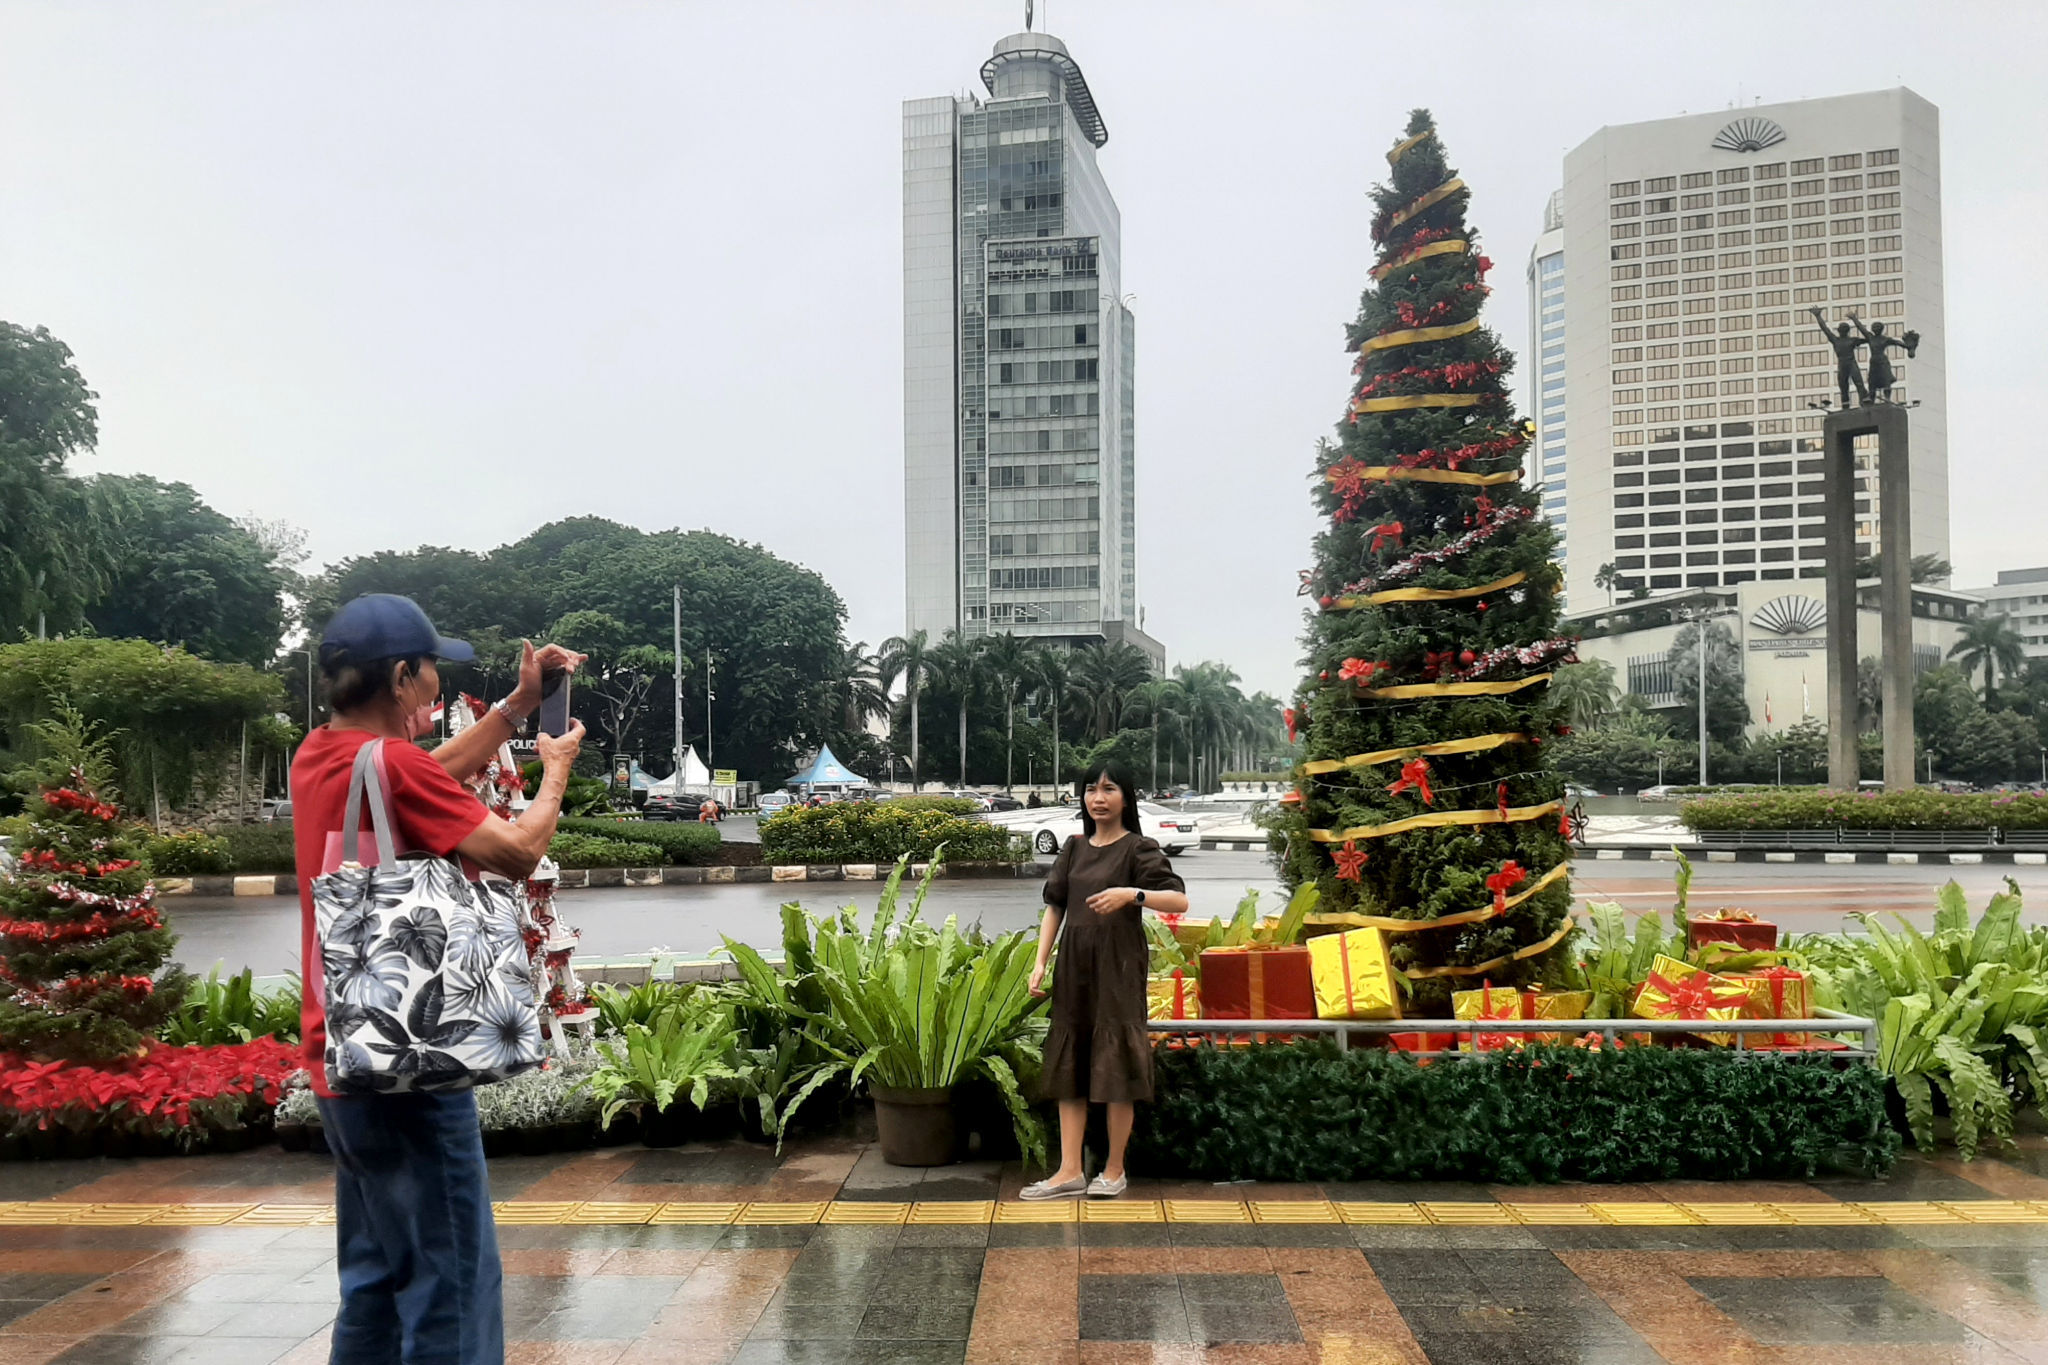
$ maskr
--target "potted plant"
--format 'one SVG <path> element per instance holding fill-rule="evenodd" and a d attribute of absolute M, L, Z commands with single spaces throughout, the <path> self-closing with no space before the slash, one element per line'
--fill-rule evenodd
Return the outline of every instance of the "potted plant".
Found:
<path fill-rule="evenodd" d="M 619 1038 L 602 1040 L 597 1047 L 604 1060 L 589 1083 L 602 1108 L 601 1123 L 608 1127 L 618 1113 L 637 1110 L 642 1122 L 642 1139 L 648 1146 L 675 1146 L 691 1139 L 694 1115 L 702 1113 L 710 1098 L 712 1082 L 735 1078 L 731 1062 L 738 1042 L 729 1007 L 686 1008 L 663 1011 L 652 1024 L 628 1023 Z"/>

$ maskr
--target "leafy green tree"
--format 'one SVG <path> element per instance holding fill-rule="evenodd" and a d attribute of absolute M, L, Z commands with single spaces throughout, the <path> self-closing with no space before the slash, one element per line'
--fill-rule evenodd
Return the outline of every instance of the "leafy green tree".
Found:
<path fill-rule="evenodd" d="M 1169 755 L 1176 733 L 1180 712 L 1186 701 L 1186 694 L 1178 681 L 1171 678 L 1155 678 L 1134 689 L 1125 701 L 1125 717 L 1143 723 L 1149 738 L 1145 770 L 1149 772 L 1149 786 L 1155 790 L 1159 789 L 1159 745 L 1163 732 L 1168 741 Z M 1098 761 L 1091 755 L 1091 763 Z"/>
<path fill-rule="evenodd" d="M 1018 699 L 1031 680 L 1031 649 L 1022 638 L 1006 631 L 989 637 L 984 644 L 984 662 L 993 687 L 1004 703 L 1005 754 L 1004 781 L 1006 792 L 1014 787 L 1015 716 Z"/>
<path fill-rule="evenodd" d="M 1760 735 L 1749 742 L 1744 756 L 1745 768 L 1752 781 L 1771 783 L 1779 779 L 1781 757 L 1783 780 L 1789 784 L 1825 784 L 1828 779 L 1828 732 L 1825 722 L 1819 718 L 1808 718 L 1786 728 Z"/>
<path fill-rule="evenodd" d="M 285 624 L 285 594 L 292 581 L 273 554 L 242 526 L 207 506 L 187 484 L 164 484 L 148 476 L 100 475 L 87 486 L 87 496 L 96 506 L 111 569 L 110 581 L 86 615 L 98 634 L 182 644 L 202 657 L 261 666 L 277 653 Z"/>
<path fill-rule="evenodd" d="M 1912 556 L 1909 566 L 1909 577 L 1912 584 L 1938 582 L 1952 576 L 1952 565 L 1938 554 L 1928 553 Z M 1854 569 L 1857 577 L 1864 580 L 1880 577 L 1879 560 L 1875 555 L 1858 555 Z"/>
<path fill-rule="evenodd" d="M 1556 534 L 1540 515 L 1540 500 L 1521 480 L 1529 429 L 1516 417 L 1507 384 L 1513 357 L 1480 319 L 1491 266 L 1465 216 L 1471 193 L 1448 162 L 1427 111 L 1416 111 L 1392 152 L 1389 182 L 1374 187 L 1371 231 L 1379 256 L 1347 337 L 1358 356 L 1349 417 L 1318 455 L 1314 484 L 1318 510 L 1328 519 L 1315 544 L 1309 583 L 1320 610 L 1311 612 L 1304 643 L 1309 672 L 1293 698 L 1297 715 L 1307 715 L 1303 759 L 1334 764 L 1334 771 L 1304 777 L 1303 799 L 1278 820 L 1284 839 L 1283 875 L 1291 883 L 1316 882 L 1327 910 L 1426 920 L 1460 916 L 1455 930 L 1447 926 L 1390 936 L 1396 966 L 1408 974 L 1419 1016 L 1449 1010 L 1448 992 L 1482 977 L 1514 986 L 1542 978 L 1568 929 L 1570 886 L 1563 877 L 1536 885 L 1570 858 L 1553 804 L 1564 780 L 1552 769 L 1550 744 L 1512 736 L 1547 737 L 1555 714 L 1543 682 L 1571 645 L 1558 636 Z M 1478 736 L 1512 738 L 1473 753 L 1415 755 L 1420 745 Z M 1386 761 L 1354 765 L 1351 756 L 1388 753 Z M 1438 969 L 1472 970 L 1466 984 Z M 1430 778 L 1429 796 L 1408 774 Z"/>
<path fill-rule="evenodd" d="M 960 785 L 967 785 L 970 711 L 982 700 L 992 681 L 982 653 L 983 639 L 963 637 L 958 631 L 949 631 L 932 653 L 937 692 L 954 708 L 957 724 L 957 741 Z"/>
<path fill-rule="evenodd" d="M 1964 624 L 1955 643 L 1951 645 L 1947 657 L 1960 660 L 1965 677 L 1971 676 L 1981 667 L 1985 673 L 1984 697 L 1987 708 L 1997 705 L 1995 688 L 1996 674 L 2002 672 L 2010 683 L 2026 665 L 2025 640 L 2011 627 L 2009 616 L 1996 617 L 1977 617 Z"/>
<path fill-rule="evenodd" d="M 1620 583 L 1620 576 L 1615 563 L 1611 561 L 1599 565 L 1594 578 L 1594 585 L 1607 593 L 1609 605 L 1613 605 L 1614 590 Z"/>
<path fill-rule="evenodd" d="M 0 646 L 0 727 L 9 733 L 19 758 L 40 759 L 33 737 L 37 723 L 52 720 L 59 698 L 109 737 L 115 784 L 145 811 L 182 806 L 238 754 L 245 723 L 254 743 L 279 732 L 263 723 L 282 709 L 285 691 L 277 678 L 242 665 L 211 662 L 180 648 L 159 646 L 142 640 L 86 637 Z"/>
<path fill-rule="evenodd" d="M 1072 669 L 1075 687 L 1087 704 L 1089 733 L 1099 741 L 1120 728 L 1122 704 L 1126 696 L 1153 676 L 1150 661 L 1144 653 L 1127 642 L 1093 642 L 1074 651 Z"/>
<path fill-rule="evenodd" d="M 1609 723 L 1596 729 L 1577 729 L 1545 746 L 1560 772 L 1573 781 L 1605 792 L 1633 791 L 1654 785 L 1686 759 L 1662 720 L 1641 709 L 1624 706 Z"/>
<path fill-rule="evenodd" d="M 1558 711 L 1574 730 L 1595 729 L 1612 719 L 1618 712 L 1620 693 L 1614 667 L 1604 659 L 1564 665 L 1556 670 L 1550 688 L 1551 698 Z"/>
<path fill-rule="evenodd" d="M 1742 658 L 1732 630 L 1717 622 L 1707 622 L 1707 721 L 1710 737 L 1732 747 L 1740 747 L 1751 715 L 1744 695 Z M 1698 740 L 1699 657 L 1700 622 L 1690 622 L 1680 628 L 1668 653 L 1669 664 L 1680 706 L 1672 719 L 1674 732 Z"/>
<path fill-rule="evenodd" d="M 577 672 L 572 697 L 595 693 L 604 707 L 603 729 L 610 755 L 628 753 L 627 738 L 656 682 L 672 679 L 678 662 L 672 652 L 633 642 L 634 634 L 622 621 L 598 611 L 579 611 L 566 614 L 546 632 L 550 639 L 589 656 Z"/>
<path fill-rule="evenodd" d="M 538 631 L 547 619 L 544 609 L 521 601 L 484 554 L 443 547 L 424 546 L 408 551 L 383 551 L 339 561 L 307 584 L 305 623 L 316 638 L 325 624 L 342 605 L 366 593 L 392 593 L 417 601 L 443 634 L 468 640 L 487 628 L 515 638 Z"/>
<path fill-rule="evenodd" d="M 1035 656 L 1033 673 L 1043 709 L 1050 719 L 1052 731 L 1052 781 L 1056 786 L 1067 780 L 1068 772 L 1065 765 L 1069 757 L 1061 751 L 1061 718 L 1073 696 L 1071 657 L 1068 651 L 1055 646 L 1041 646 Z"/>
<path fill-rule="evenodd" d="M 106 561 L 91 511 L 63 470 L 68 456 L 93 448 L 97 438 L 95 397 L 74 365 L 71 350 L 47 330 L 0 321 L 0 640 L 36 633 L 40 625 L 64 631 L 76 626 L 86 606 L 104 587 Z"/>

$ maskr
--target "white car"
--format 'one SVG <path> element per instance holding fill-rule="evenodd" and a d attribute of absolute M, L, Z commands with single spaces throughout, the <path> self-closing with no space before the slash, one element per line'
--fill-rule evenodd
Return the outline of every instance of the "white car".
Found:
<path fill-rule="evenodd" d="M 1169 856 L 1177 855 L 1199 842 L 1194 817 L 1142 801 L 1139 806 L 1143 836 L 1154 839 Z M 1072 807 L 1056 807 L 1047 812 L 1029 812 L 1044 817 L 1033 826 L 1006 821 L 1015 830 L 1031 829 L 1034 848 L 1040 853 L 1056 853 L 1067 837 L 1084 833 L 1079 805 Z"/>

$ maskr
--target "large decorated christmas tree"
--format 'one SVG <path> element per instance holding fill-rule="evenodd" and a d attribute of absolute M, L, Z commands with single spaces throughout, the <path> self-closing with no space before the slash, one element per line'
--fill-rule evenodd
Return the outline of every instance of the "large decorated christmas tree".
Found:
<path fill-rule="evenodd" d="M 1490 265 L 1465 217 L 1470 192 L 1450 165 L 1427 111 L 1417 111 L 1389 157 L 1391 177 L 1374 191 L 1377 262 L 1348 336 L 1358 375 L 1347 417 L 1319 455 L 1314 497 L 1328 519 L 1303 588 L 1316 602 L 1305 639 L 1309 669 L 1288 717 L 1301 745 L 1297 792 L 1284 813 L 1286 878 L 1320 883 L 1324 921 L 1386 928 L 1392 959 L 1413 987 L 1408 1013 L 1447 1016 L 1450 990 L 1533 982 L 1555 974 L 1571 921 L 1563 789 L 1543 746 L 1561 728 L 1546 695 L 1551 670 L 1572 659 L 1573 640 L 1559 637 L 1554 538 L 1522 469 L 1529 437 L 1507 390 L 1512 358 L 1480 320 Z"/>
<path fill-rule="evenodd" d="M 154 903 L 155 892 L 120 819 L 110 784 L 106 749 L 75 712 L 63 708 L 55 720 L 35 727 L 49 756 L 39 788 L 28 796 L 29 829 L 11 876 L 0 877 L 0 1053 L 84 1062 L 109 1062 L 140 1054 L 147 1038 L 181 1002 L 188 980 L 181 971 L 157 976 L 175 941 Z"/>

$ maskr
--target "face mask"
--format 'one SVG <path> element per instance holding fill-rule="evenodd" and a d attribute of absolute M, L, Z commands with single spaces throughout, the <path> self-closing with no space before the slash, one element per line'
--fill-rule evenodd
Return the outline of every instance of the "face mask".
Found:
<path fill-rule="evenodd" d="M 432 703 L 422 705 L 407 715 L 405 724 L 406 738 L 410 740 L 425 737 L 433 732 Z"/>

